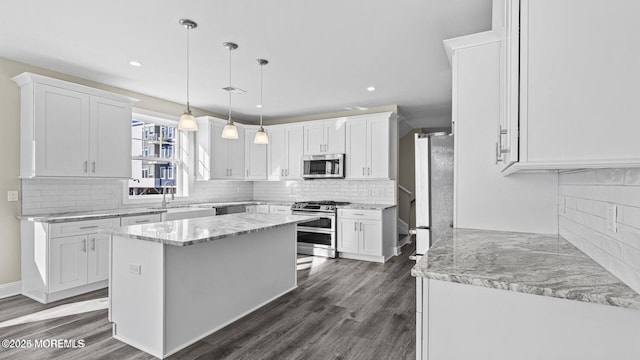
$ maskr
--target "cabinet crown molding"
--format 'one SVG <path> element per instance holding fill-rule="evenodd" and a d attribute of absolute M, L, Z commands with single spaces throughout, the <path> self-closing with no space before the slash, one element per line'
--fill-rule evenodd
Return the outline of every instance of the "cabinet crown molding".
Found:
<path fill-rule="evenodd" d="M 24 72 L 12 78 L 13 81 L 17 83 L 17 85 L 21 87 L 33 83 L 38 83 L 75 91 L 86 94 L 93 95 L 130 104 L 133 104 L 140 100 L 135 98 L 83 85 L 37 74 L 28 72 Z"/>

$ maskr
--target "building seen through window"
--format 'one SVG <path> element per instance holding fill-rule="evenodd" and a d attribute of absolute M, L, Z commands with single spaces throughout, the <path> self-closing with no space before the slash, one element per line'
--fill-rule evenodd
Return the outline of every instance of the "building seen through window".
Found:
<path fill-rule="evenodd" d="M 179 140 L 177 128 L 169 125 L 151 122 L 147 120 L 139 120 L 134 118 L 131 123 L 132 145 L 132 178 L 129 182 L 129 197 L 140 197 L 165 193 L 170 194 L 179 194 L 179 185 L 177 177 L 179 163 Z"/>

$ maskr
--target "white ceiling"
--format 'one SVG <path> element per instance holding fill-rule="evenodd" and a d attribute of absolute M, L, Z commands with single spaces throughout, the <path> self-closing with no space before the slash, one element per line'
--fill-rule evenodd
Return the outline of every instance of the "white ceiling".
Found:
<path fill-rule="evenodd" d="M 261 57 L 271 61 L 264 69 L 264 111 L 266 120 L 270 119 L 340 111 L 347 107 L 374 107 L 397 104 L 406 119 L 414 122 L 431 119 L 419 126 L 444 125 L 450 117 L 451 97 L 451 73 L 442 43 L 445 39 L 487 30 L 491 28 L 491 0 L 214 0 L 94 0 L 2 0 L 0 15 L 0 56 L 137 92 L 181 103 L 185 103 L 186 30 L 177 23 L 180 18 L 188 18 L 198 22 L 198 28 L 191 31 L 191 105 L 224 115 L 228 108 L 227 94 L 222 88 L 228 83 L 228 51 L 221 45 L 225 40 L 239 43 L 239 49 L 233 52 L 233 84 L 248 93 L 233 96 L 234 117 L 250 121 L 257 120 L 259 97 L 259 68 L 254 59 Z M 139 68 L 129 66 L 130 59 L 144 64 Z M 372 84 L 378 90 L 370 94 L 365 90 Z"/>

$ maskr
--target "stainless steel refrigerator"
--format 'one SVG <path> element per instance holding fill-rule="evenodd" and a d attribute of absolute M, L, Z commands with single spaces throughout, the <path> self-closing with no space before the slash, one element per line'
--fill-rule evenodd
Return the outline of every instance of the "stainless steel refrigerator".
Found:
<path fill-rule="evenodd" d="M 429 134 L 415 134 L 415 189 L 416 227 L 409 232 L 415 234 L 416 248 L 416 256 L 423 256 L 427 251 L 433 242 L 437 241 L 442 234 L 453 225 L 453 199 L 454 165 L 453 161 L 454 141 L 453 135 L 442 132 Z"/>

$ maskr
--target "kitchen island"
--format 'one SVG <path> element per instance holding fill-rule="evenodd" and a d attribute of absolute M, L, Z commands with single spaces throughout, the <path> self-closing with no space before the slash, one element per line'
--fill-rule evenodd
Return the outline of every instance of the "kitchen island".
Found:
<path fill-rule="evenodd" d="M 310 220 L 308 216 L 261 214 L 234 214 L 229 215 L 136 225 L 110 231 L 111 237 L 110 298 L 109 317 L 114 324 L 113 337 L 159 358 L 166 357 L 227 325 L 284 294 L 296 288 L 296 223 Z"/>
<path fill-rule="evenodd" d="M 470 229 L 450 229 L 435 243 L 413 269 L 411 274 L 417 278 L 417 359 L 456 359 L 526 360 L 543 359 L 640 359 L 640 295 L 560 236 Z"/>

